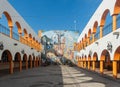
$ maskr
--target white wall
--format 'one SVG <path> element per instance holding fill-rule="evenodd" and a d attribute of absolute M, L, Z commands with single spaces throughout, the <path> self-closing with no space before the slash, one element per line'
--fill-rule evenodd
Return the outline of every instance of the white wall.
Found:
<path fill-rule="evenodd" d="M 34 53 L 35 57 L 41 54 L 41 53 L 36 51 L 35 49 L 30 49 L 32 48 L 24 44 L 20 43 L 20 42 L 10 38 L 10 37 L 4 35 L 0 33 L 0 42 L 3 42 L 4 48 L 4 50 L 1 50 L 0 51 L 0 56 L 2 56 L 3 51 L 6 50 L 9 50 L 12 55 L 13 60 L 14 59 L 15 53 L 19 52 L 21 56 L 21 59 L 23 59 L 23 54 L 21 52 L 24 48 L 26 55 L 27 53 L 27 58 L 28 58 L 30 54 L 32 57 L 32 53 Z M 28 34 L 31 33 L 32 36 L 35 37 L 36 40 L 39 40 L 40 38 L 38 36 L 33 30 L 26 22 L 19 14 L 9 3 L 8 0 L 0 0 L 0 18 L 2 18 L 2 15 L 5 10 L 11 17 L 13 23 L 13 27 L 15 23 L 18 22 L 20 23 L 22 30 L 25 29 L 26 29 Z M 15 43 L 19 44 L 16 46 L 14 46 L 14 42 Z M 1 61 L 1 57 L 0 58 Z"/>
<path fill-rule="evenodd" d="M 18 21 L 20 23 L 22 30 L 26 29 L 29 35 L 30 32 L 32 36 L 35 37 L 36 40 L 39 40 L 39 37 L 38 36 L 33 30 L 26 22 L 22 17 L 11 5 L 7 0 L 0 0 L 0 18 L 1 18 L 4 11 L 8 12 L 11 17 L 13 23 L 13 27 L 16 21 Z"/>
<path fill-rule="evenodd" d="M 82 39 L 82 37 L 83 39 L 86 33 L 87 35 L 90 28 L 92 31 L 95 21 L 99 22 L 98 23 L 98 26 L 100 26 L 101 19 L 103 14 L 106 9 L 109 9 L 111 17 L 113 14 L 114 8 L 116 0 L 108 0 L 110 1 L 106 0 L 103 0 L 102 2 L 97 9 L 87 24 L 83 30 L 80 36 L 79 37 L 77 42 L 79 43 Z"/>
<path fill-rule="evenodd" d="M 32 53 L 34 53 L 35 57 L 36 57 L 42 53 L 35 51 L 37 50 L 32 49 L 28 46 L 24 44 L 20 43 L 20 42 L 13 39 L 11 39 L 7 36 L 3 34 L 0 33 L 0 42 L 3 42 L 4 48 L 4 50 L 0 50 L 0 57 L 1 55 L 0 60 L 1 60 L 2 55 L 3 51 L 8 50 L 9 50 L 12 55 L 12 59 L 14 60 L 14 57 L 17 52 L 19 52 L 21 56 L 21 59 L 23 59 L 23 55 L 25 55 L 20 52 L 24 49 L 25 53 L 27 56 L 28 59 L 29 55 L 31 55 L 33 59 Z M 13 44 L 15 43 L 19 44 L 16 46 Z"/>
<path fill-rule="evenodd" d="M 79 53 L 79 56 L 82 57 L 82 54 L 86 55 L 88 59 L 89 51 L 91 50 L 92 51 L 92 55 L 91 58 L 93 58 L 93 54 L 96 52 L 98 55 L 98 56 L 99 61 L 103 50 L 107 49 L 107 43 L 108 41 L 112 43 L 112 52 L 109 51 L 110 57 L 112 61 L 114 58 L 114 54 L 116 50 L 120 45 L 120 36 L 119 36 L 117 40 L 116 35 L 113 35 L 114 32 L 119 32 L 120 35 L 120 27 L 119 29 L 115 30 L 117 31 L 112 32 L 100 39 L 96 41 L 95 42 L 88 46 L 83 50 L 82 49 Z M 96 42 L 98 42 L 98 45 L 95 43 Z"/>
<path fill-rule="evenodd" d="M 120 35 L 120 27 L 119 29 L 118 29 L 115 31 L 108 34 L 102 38 L 98 40 L 90 45 L 86 47 L 79 52 L 78 51 L 78 55 L 82 58 L 82 54 L 84 54 L 84 56 L 86 55 L 88 59 L 89 51 L 93 51 L 92 52 L 91 58 L 93 58 L 93 54 L 96 52 L 98 56 L 99 61 L 101 57 L 101 55 L 103 50 L 107 49 L 107 47 L 108 41 L 112 43 L 112 52 L 109 51 L 110 57 L 112 61 L 114 58 L 114 54 L 116 50 L 120 45 L 120 37 L 119 35 L 118 39 L 116 39 L 116 35 L 113 35 L 114 32 L 119 32 Z M 112 17 L 114 10 L 115 4 L 117 0 L 103 0 L 99 7 L 98 8 L 95 12 L 86 26 L 83 30 L 81 34 L 78 39 L 78 44 L 81 40 L 82 42 L 82 37 L 83 39 L 86 33 L 87 35 L 90 28 L 92 31 L 93 27 L 93 26 L 96 20 L 98 22 L 98 26 L 100 26 L 101 19 L 103 14 L 106 9 L 109 9 L 111 17 Z M 98 45 L 95 43 L 98 42 Z"/>

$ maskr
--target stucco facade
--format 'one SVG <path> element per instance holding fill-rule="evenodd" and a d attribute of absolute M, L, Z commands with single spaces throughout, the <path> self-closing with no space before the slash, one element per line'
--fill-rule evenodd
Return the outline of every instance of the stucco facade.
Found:
<path fill-rule="evenodd" d="M 102 74 L 107 67 L 108 70 L 108 66 L 110 68 L 112 72 L 114 77 L 116 78 L 118 73 L 120 72 L 120 37 L 120 0 L 103 0 L 102 2 L 97 9 L 91 18 L 79 37 L 77 42 L 75 45 L 75 50 L 78 52 L 76 57 L 78 61 L 78 65 L 83 67 L 85 68 L 86 66 L 89 70 L 91 65 L 93 71 L 96 67 L 96 63 L 98 63 L 99 69 Z M 111 23 L 108 23 L 109 22 Z"/>
<path fill-rule="evenodd" d="M 1 20 L 3 15 L 5 15 L 6 18 L 8 23 L 8 28 L 7 28 L 0 23 L 0 55 L 0 63 L 1 67 L 0 69 L 10 69 L 10 73 L 13 73 L 14 71 L 14 67 L 15 69 L 17 65 L 20 71 L 21 71 L 23 66 L 27 67 L 26 68 L 26 69 L 34 67 L 37 67 L 41 62 L 41 51 L 42 47 L 40 41 L 41 38 L 39 37 L 42 35 L 37 35 L 34 31 L 27 23 L 22 17 L 10 4 L 7 0 L 0 0 L 0 18 Z M 13 28 L 14 30 L 14 26 L 18 26 L 17 27 L 18 34 L 15 34 Z M 16 35 L 17 39 L 15 37 Z"/>

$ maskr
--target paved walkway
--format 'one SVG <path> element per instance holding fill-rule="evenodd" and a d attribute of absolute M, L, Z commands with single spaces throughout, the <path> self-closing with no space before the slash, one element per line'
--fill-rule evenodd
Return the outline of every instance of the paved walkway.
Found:
<path fill-rule="evenodd" d="M 52 66 L 51 64 L 51 66 L 35 68 L 26 70 L 24 70 L 21 72 L 17 72 L 11 75 L 7 75 L 2 77 L 0 77 L 0 87 L 120 87 L 120 83 L 114 80 L 109 79 L 104 77 L 102 77 L 99 75 L 95 73 L 87 71 L 83 69 L 81 69 L 77 67 L 60 66 Z"/>

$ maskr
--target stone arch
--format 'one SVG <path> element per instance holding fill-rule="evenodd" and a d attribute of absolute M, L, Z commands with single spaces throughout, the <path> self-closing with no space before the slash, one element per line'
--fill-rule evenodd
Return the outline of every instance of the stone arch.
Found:
<path fill-rule="evenodd" d="M 21 67 L 28 69 L 28 62 L 27 55 L 25 53 L 23 56 L 23 66 Z"/>
<path fill-rule="evenodd" d="M 81 59 L 83 62 L 83 55 Z"/>
<path fill-rule="evenodd" d="M 86 68 L 88 64 L 87 61 L 87 56 L 85 54 L 85 65 L 84 63 L 85 68 Z"/>
<path fill-rule="evenodd" d="M 14 57 L 14 61 L 17 62 L 21 61 L 21 56 L 19 52 L 16 52 L 15 56 Z"/>
<path fill-rule="evenodd" d="M 35 37 L 33 37 L 33 43 L 35 43 Z"/>
<path fill-rule="evenodd" d="M 116 2 L 114 8 L 114 14 L 120 14 L 120 0 L 116 0 Z"/>
<path fill-rule="evenodd" d="M 91 61 L 91 57 L 89 53 L 88 57 L 88 61 Z"/>
<path fill-rule="evenodd" d="M 31 68 L 32 68 L 32 57 L 33 56 L 29 55 L 28 63 L 28 67 Z"/>
<path fill-rule="evenodd" d="M 82 37 L 82 48 L 84 48 L 84 46 L 83 42 L 84 42 Z"/>
<path fill-rule="evenodd" d="M 35 41 L 35 37 L 33 37 L 34 42 Z"/>
<path fill-rule="evenodd" d="M 38 40 L 36 40 L 36 43 L 38 43 Z"/>
<path fill-rule="evenodd" d="M 32 62 L 33 67 L 36 67 L 36 62 L 35 64 L 36 59 L 34 55 L 33 56 L 33 64 Z"/>
<path fill-rule="evenodd" d="M 18 29 L 18 33 L 21 34 L 22 34 L 22 31 L 21 26 L 19 22 L 15 22 L 16 25 Z"/>
<path fill-rule="evenodd" d="M 91 29 L 89 29 L 88 34 L 88 38 L 90 38 L 91 34 L 92 34 Z"/>
<path fill-rule="evenodd" d="M 120 45 L 116 50 L 114 54 L 114 60 L 119 61 L 120 61 Z"/>
<path fill-rule="evenodd" d="M 88 69 L 90 69 L 92 65 L 91 59 L 91 55 L 89 53 L 88 58 Z"/>
<path fill-rule="evenodd" d="M 80 58 L 81 60 L 81 55 Z"/>
<path fill-rule="evenodd" d="M 15 70 L 19 69 L 20 72 L 22 69 L 21 56 L 19 52 L 16 52 L 14 58 L 14 68 Z"/>
<path fill-rule="evenodd" d="M 25 53 L 23 56 L 23 60 L 24 62 L 27 61 L 27 55 Z"/>
<path fill-rule="evenodd" d="M 84 41 L 87 41 L 87 34 L 85 34 L 84 39 Z"/>
<path fill-rule="evenodd" d="M 30 32 L 29 37 L 32 41 L 32 36 Z"/>
<path fill-rule="evenodd" d="M 5 74 L 6 70 L 5 72 L 4 69 L 7 69 L 7 73 L 8 72 L 11 74 L 13 73 L 13 66 L 12 55 L 10 51 L 8 50 L 4 50 L 2 54 L 1 63 L 1 67 L 3 67 L 3 70 L 2 70 Z M 9 70 L 10 71 L 8 71 L 8 70 Z"/>
<path fill-rule="evenodd" d="M 109 52 L 107 51 L 109 50 L 104 49 L 101 54 L 101 56 L 100 60 L 103 61 L 103 68 L 110 70 L 112 69 L 112 64 Z"/>
<path fill-rule="evenodd" d="M 106 9 L 103 14 L 101 18 L 100 26 L 104 26 L 105 24 L 106 18 L 109 12 L 110 12 L 109 9 Z"/>
<path fill-rule="evenodd" d="M 32 56 L 30 54 L 29 57 L 29 61 L 32 60 Z"/>
<path fill-rule="evenodd" d="M 84 59 L 85 57 L 85 61 L 87 61 L 87 56 L 85 55 Z"/>
<path fill-rule="evenodd" d="M 118 47 L 117 48 L 114 54 L 114 61 L 118 62 L 117 63 L 117 72 L 120 73 L 120 46 Z"/>
<path fill-rule="evenodd" d="M 98 22 L 96 20 L 93 26 L 93 31 L 91 32 L 96 33 L 98 25 Z"/>
<path fill-rule="evenodd" d="M 92 60 L 95 61 L 95 68 L 100 68 L 100 63 L 98 59 L 98 54 L 95 52 L 94 51 L 93 58 Z"/>
<path fill-rule="evenodd" d="M 10 15 L 7 11 L 5 11 L 2 13 L 6 16 L 8 23 L 9 28 L 10 27 L 13 27 L 13 24 L 12 19 Z"/>
<path fill-rule="evenodd" d="M 82 37 L 82 43 L 84 41 Z"/>
<path fill-rule="evenodd" d="M 110 56 L 109 52 L 105 49 L 104 49 L 101 54 L 101 56 L 100 60 L 101 60 L 105 61 L 106 59 L 106 57 L 107 55 L 110 61 Z"/>
<path fill-rule="evenodd" d="M 87 38 L 87 34 L 85 34 L 84 39 L 85 42 Z"/>
<path fill-rule="evenodd" d="M 1 61 L 4 62 L 8 62 L 12 61 L 12 55 L 10 51 L 9 50 L 5 50 L 4 52 L 3 50 Z"/>
<path fill-rule="evenodd" d="M 28 34 L 26 29 L 23 30 L 24 33 L 24 37 L 28 37 Z"/>
<path fill-rule="evenodd" d="M 93 60 L 96 61 L 98 60 L 98 54 L 95 52 L 93 55 Z"/>
<path fill-rule="evenodd" d="M 36 55 L 36 67 L 38 67 L 38 57 Z"/>

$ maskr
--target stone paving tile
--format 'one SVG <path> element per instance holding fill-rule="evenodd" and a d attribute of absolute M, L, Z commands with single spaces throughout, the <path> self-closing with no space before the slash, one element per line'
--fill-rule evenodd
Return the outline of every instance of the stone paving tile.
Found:
<path fill-rule="evenodd" d="M 25 70 L 24 70 L 21 72 L 17 72 L 11 75 L 7 75 L 2 77 L 0 77 L 0 87 L 94 87 L 92 86 L 97 87 L 120 87 L 120 83 L 117 82 L 113 80 L 111 80 L 107 78 L 105 78 L 99 75 L 92 72 L 87 71 L 83 69 L 81 69 L 77 67 L 61 66 L 56 66 L 58 65 L 54 66 L 53 65 L 45 67 L 41 67 Z"/>

